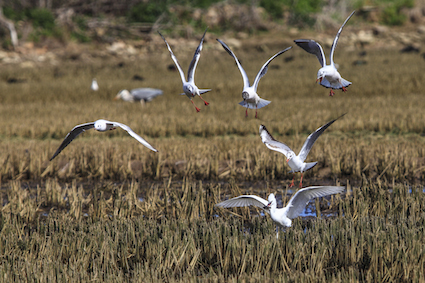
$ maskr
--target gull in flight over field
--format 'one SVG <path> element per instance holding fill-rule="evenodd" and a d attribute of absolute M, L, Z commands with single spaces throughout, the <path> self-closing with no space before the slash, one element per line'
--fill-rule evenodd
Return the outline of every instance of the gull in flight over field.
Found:
<path fill-rule="evenodd" d="M 95 77 L 92 81 L 91 88 L 93 91 L 98 91 L 99 89 L 99 87 L 96 79 Z"/>
<path fill-rule="evenodd" d="M 86 131 L 94 128 L 96 130 L 102 132 L 115 129 L 117 126 L 127 131 L 129 134 L 143 145 L 156 153 L 158 151 L 147 142 L 141 137 L 134 132 L 131 128 L 126 125 L 121 123 L 108 121 L 101 119 L 94 122 L 82 124 L 75 126 L 67 135 L 55 153 L 51 158 L 50 161 L 54 159 L 68 144 L 80 134 Z"/>
<path fill-rule="evenodd" d="M 327 88 L 331 88 L 330 92 L 330 96 L 333 96 L 335 94 L 333 89 L 341 89 L 346 93 L 346 87 L 352 84 L 352 83 L 342 78 L 335 65 L 333 57 L 336 46 L 342 30 L 345 25 L 355 12 L 353 11 L 344 22 L 338 31 L 331 48 L 330 59 L 330 65 L 326 65 L 326 60 L 324 52 L 320 44 L 313 40 L 309 40 L 305 39 L 294 40 L 295 43 L 306 51 L 312 54 L 316 55 L 322 67 L 317 74 L 317 78 L 316 82 L 319 81 L 321 85 Z"/>
<path fill-rule="evenodd" d="M 149 102 L 153 100 L 156 97 L 163 94 L 163 91 L 159 89 L 149 88 L 139 88 L 135 89 L 130 90 L 132 91 L 125 90 L 127 89 L 122 90 L 115 96 L 114 100 L 122 99 L 123 100 L 129 102 L 140 101 L 140 103 L 144 104 L 145 102 Z"/>
<path fill-rule="evenodd" d="M 276 236 L 278 239 L 279 226 L 284 227 L 291 227 L 293 219 L 299 216 L 303 211 L 308 203 L 311 199 L 341 193 L 344 191 L 344 187 L 340 186 L 311 186 L 298 190 L 291 198 L 285 207 L 281 208 L 277 208 L 277 202 L 274 194 L 273 193 L 268 196 L 268 201 L 255 195 L 242 195 L 216 204 L 216 206 L 225 208 L 234 207 L 255 206 L 261 208 L 271 215 L 272 220 L 278 224 L 276 228 Z"/>
<path fill-rule="evenodd" d="M 257 90 L 258 84 L 260 80 L 267 72 L 268 66 L 273 59 L 287 51 L 293 47 L 289 47 L 285 49 L 280 51 L 274 55 L 263 65 L 255 78 L 254 82 L 251 86 L 248 77 L 237 57 L 225 43 L 219 39 L 216 39 L 230 55 L 234 58 L 242 76 L 244 85 L 242 93 L 243 100 L 239 104 L 247 108 L 246 111 L 246 118 L 248 115 L 248 109 L 256 109 L 256 113 L 255 117 L 257 118 L 257 109 L 261 108 L 269 104 L 271 101 L 266 100 L 259 97 Z"/>
<path fill-rule="evenodd" d="M 263 143 L 270 149 L 281 153 L 285 155 L 287 159 L 286 161 L 292 170 L 288 173 L 294 173 L 294 177 L 290 186 L 290 187 L 294 186 L 295 172 L 301 172 L 300 188 L 302 187 L 303 173 L 308 170 L 315 166 L 317 162 L 306 163 L 304 162 L 311 149 L 315 142 L 322 133 L 333 123 L 338 119 L 343 116 L 343 115 L 329 122 L 319 128 L 314 132 L 308 136 L 303 146 L 298 155 L 293 151 L 285 144 L 274 139 L 268 131 L 264 125 L 260 125 L 259 129 L 259 133 Z"/>
<path fill-rule="evenodd" d="M 203 100 L 205 105 L 209 105 L 209 103 L 202 98 L 201 95 L 212 90 L 210 89 L 199 89 L 195 84 L 194 79 L 196 67 L 200 58 L 200 54 L 202 50 L 204 38 L 207 31 L 206 29 L 197 48 L 195 52 L 192 60 L 189 66 L 187 77 L 187 81 L 186 81 L 184 73 L 177 59 L 171 49 L 168 43 L 162 34 L 158 30 L 158 32 L 166 44 L 169 51 L 171 55 L 171 57 L 175 64 L 180 74 L 183 85 L 183 91 L 185 92 L 180 95 L 186 95 L 190 99 L 195 108 L 198 113 L 200 110 L 191 99 L 197 95 Z"/>

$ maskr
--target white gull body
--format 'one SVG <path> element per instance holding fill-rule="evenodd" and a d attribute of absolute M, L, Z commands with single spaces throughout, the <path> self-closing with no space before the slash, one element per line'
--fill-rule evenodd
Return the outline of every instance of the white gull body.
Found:
<path fill-rule="evenodd" d="M 277 208 L 277 202 L 274 194 L 273 193 L 268 196 L 268 201 L 255 195 L 242 195 L 216 204 L 216 206 L 227 208 L 232 207 L 256 206 L 262 208 L 265 212 L 269 213 L 273 221 L 282 227 L 291 227 L 293 219 L 299 216 L 311 199 L 341 193 L 344 191 L 344 187 L 340 186 L 311 186 L 298 190 L 291 198 L 285 207 L 281 208 Z M 276 227 L 277 237 L 278 239 L 278 227 Z"/>
<path fill-rule="evenodd" d="M 286 161 L 292 170 L 289 173 L 301 172 L 300 188 L 302 186 L 303 172 L 308 170 L 315 166 L 318 162 L 305 163 L 306 158 L 315 142 L 322 133 L 333 123 L 338 119 L 344 115 L 327 123 L 319 128 L 314 132 L 308 136 L 301 149 L 297 156 L 294 151 L 285 144 L 274 139 L 272 135 L 268 131 L 264 125 L 260 125 L 259 129 L 259 133 L 263 143 L 270 149 L 281 153 L 285 155 L 287 159 Z M 294 178 L 290 186 L 292 187 L 294 184 Z"/>
<path fill-rule="evenodd" d="M 251 86 L 248 77 L 245 71 L 236 56 L 231 50 L 224 42 L 219 39 L 216 39 L 230 55 L 234 58 L 242 76 L 243 80 L 243 85 L 244 83 L 242 94 L 243 101 L 239 103 L 240 105 L 250 109 L 256 109 L 256 113 L 255 117 L 257 118 L 257 110 L 269 104 L 272 102 L 261 98 L 257 93 L 258 84 L 260 80 L 267 72 L 268 66 L 273 59 L 287 51 L 293 47 L 289 47 L 285 49 L 280 51 L 274 55 L 263 65 L 255 78 L 254 82 Z M 248 116 L 248 113 L 246 109 L 246 116 Z"/>
<path fill-rule="evenodd" d="M 91 88 L 93 91 L 98 91 L 99 89 L 99 87 L 96 79 L 95 77 L 92 81 Z"/>
<path fill-rule="evenodd" d="M 124 129 L 129 134 L 143 145 L 156 153 L 158 151 L 141 137 L 134 132 L 131 128 L 126 125 L 121 123 L 108 121 L 101 119 L 94 122 L 87 123 L 78 125 L 73 128 L 67 135 L 55 153 L 50 159 L 50 161 L 54 159 L 68 144 L 80 134 L 86 131 L 94 128 L 96 130 L 102 132 L 115 129 L 117 127 Z"/>
<path fill-rule="evenodd" d="M 139 88 L 135 89 L 130 90 L 132 91 L 125 90 L 127 89 L 122 90 L 115 96 L 114 100 L 122 99 L 123 100 L 129 102 L 133 102 L 138 101 L 143 104 L 146 102 L 150 102 L 151 101 L 156 97 L 163 94 L 163 91 L 159 89 L 149 88 Z"/>
<path fill-rule="evenodd" d="M 189 66 L 187 77 L 187 81 L 186 81 L 184 73 L 178 61 L 164 37 L 158 30 L 158 32 L 166 44 L 168 49 L 181 77 L 183 88 L 184 93 L 180 95 L 185 95 L 190 99 L 195 108 L 198 113 L 200 110 L 195 104 L 192 99 L 193 97 L 198 96 L 203 100 L 205 105 L 210 104 L 202 98 L 201 95 L 202 94 L 210 91 L 212 89 L 199 89 L 195 84 L 194 79 L 196 67 L 198 63 L 202 49 L 203 45 L 204 38 L 207 30 L 206 29 L 196 50 L 193 58 Z"/>
<path fill-rule="evenodd" d="M 343 28 L 347 22 L 352 16 L 355 12 L 354 10 L 344 22 L 338 31 L 331 48 L 330 59 L 330 65 L 326 65 L 326 60 L 324 52 L 320 44 L 312 40 L 304 39 L 294 40 L 295 43 L 306 51 L 312 54 L 316 55 L 322 67 L 317 74 L 317 78 L 316 82 L 319 81 L 321 85 L 327 88 L 331 88 L 330 95 L 331 96 L 335 95 L 333 89 L 341 89 L 345 92 L 347 87 L 352 84 L 352 83 L 342 78 L 340 74 L 335 66 L 334 59 L 334 52 L 341 32 Z"/>

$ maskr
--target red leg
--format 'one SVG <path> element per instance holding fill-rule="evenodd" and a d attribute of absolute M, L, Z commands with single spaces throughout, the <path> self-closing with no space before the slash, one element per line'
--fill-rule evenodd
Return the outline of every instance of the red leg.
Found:
<path fill-rule="evenodd" d="M 192 103 L 195 107 L 197 112 L 200 112 L 200 109 L 197 107 L 196 106 L 194 102 L 193 101 L 192 99 L 191 101 Z"/>
<path fill-rule="evenodd" d="M 294 173 L 292 182 L 289 186 L 290 188 L 294 186 L 295 173 Z"/>
<path fill-rule="evenodd" d="M 348 90 L 344 87 L 342 87 L 343 92 L 346 92 Z"/>
<path fill-rule="evenodd" d="M 246 108 L 246 117 L 248 117 L 248 110 L 247 112 L 248 108 Z"/>
<path fill-rule="evenodd" d="M 206 101 L 199 95 L 199 98 L 200 96 L 201 100 L 203 100 L 203 101 L 206 106 L 210 104 Z"/>
<path fill-rule="evenodd" d="M 257 108 L 256 106 L 256 111 L 255 118 L 258 118 L 257 112 Z"/>
<path fill-rule="evenodd" d="M 302 187 L 303 173 L 302 174 L 301 172 L 300 186 L 301 189 Z"/>
<path fill-rule="evenodd" d="M 335 93 L 334 92 L 332 88 L 329 95 L 329 96 L 333 97 Z"/>

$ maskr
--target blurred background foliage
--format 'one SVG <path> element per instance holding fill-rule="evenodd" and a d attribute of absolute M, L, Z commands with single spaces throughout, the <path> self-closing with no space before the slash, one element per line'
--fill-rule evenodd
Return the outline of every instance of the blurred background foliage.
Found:
<path fill-rule="evenodd" d="M 390 26 L 399 26 L 405 24 L 408 20 L 407 10 L 413 8 L 416 4 L 414 0 L 356 0 L 352 1 L 344 0 L 232 0 L 228 1 L 218 0 L 126 0 L 113 2 L 104 0 L 90 0 L 86 1 L 78 0 L 67 1 L 61 0 L 2 0 L 0 5 L 3 9 L 4 16 L 17 24 L 18 36 L 25 41 L 38 42 L 45 38 L 55 38 L 65 41 L 69 39 L 79 42 L 104 41 L 105 37 L 96 35 L 92 29 L 100 27 L 106 29 L 106 34 L 122 38 L 128 38 L 132 33 L 110 31 L 117 28 L 122 31 L 124 27 L 139 25 L 139 29 L 143 32 L 150 32 L 155 25 L 160 25 L 162 29 L 168 29 L 188 26 L 195 30 L 203 30 L 209 25 L 210 30 L 218 33 L 229 31 L 244 31 L 253 32 L 267 30 L 278 24 L 284 27 L 291 27 L 321 29 L 324 25 L 320 23 L 321 19 L 332 20 L 338 23 L 352 10 L 356 9 L 363 15 L 362 19 Z M 29 27 L 31 32 L 23 31 L 23 27 Z M 7 35 L 3 37 L 2 41 L 7 41 Z M 0 32 L 5 35 L 7 31 Z M 111 40 L 108 36 L 106 41 Z"/>

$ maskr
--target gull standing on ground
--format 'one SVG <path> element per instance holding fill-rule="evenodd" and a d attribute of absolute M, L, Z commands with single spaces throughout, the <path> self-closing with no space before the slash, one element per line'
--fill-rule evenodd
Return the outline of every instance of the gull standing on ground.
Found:
<path fill-rule="evenodd" d="M 274 55 L 263 65 L 255 78 L 254 83 L 250 85 L 248 77 L 245 71 L 236 56 L 231 50 L 224 42 L 219 39 L 216 39 L 230 55 L 234 58 L 242 76 L 244 84 L 242 94 L 243 100 L 239 104 L 247 108 L 246 111 L 246 118 L 248 115 L 248 109 L 256 109 L 255 117 L 257 118 L 257 109 L 261 108 L 269 104 L 272 101 L 264 100 L 266 99 L 261 99 L 257 93 L 257 89 L 259 81 L 267 72 L 269 63 L 275 58 L 293 47 L 289 47 L 285 49 L 280 51 Z"/>
<path fill-rule="evenodd" d="M 294 173 L 294 176 L 290 187 L 294 186 L 295 172 L 301 172 L 300 187 L 302 187 L 303 173 L 308 170 L 315 166 L 317 162 L 306 163 L 304 162 L 307 156 L 315 142 L 322 133 L 334 122 L 341 117 L 345 115 L 345 114 L 331 121 L 317 129 L 316 131 L 309 135 L 303 145 L 303 146 L 298 155 L 293 151 L 285 144 L 274 139 L 268 131 L 264 125 L 260 125 L 259 129 L 259 133 L 263 143 L 270 149 L 281 153 L 285 155 L 287 159 L 286 161 L 292 170 L 288 173 Z"/>
<path fill-rule="evenodd" d="M 144 104 L 145 102 L 149 102 L 153 100 L 156 97 L 163 94 L 163 91 L 159 89 L 149 88 L 139 88 L 135 89 L 132 89 L 129 93 L 129 91 L 125 89 L 120 91 L 115 97 L 114 100 L 122 99 L 123 100 L 129 102 L 140 101 L 141 104 Z"/>
<path fill-rule="evenodd" d="M 95 77 L 92 81 L 91 88 L 93 91 L 98 91 L 99 89 L 99 87 L 96 79 Z"/>
<path fill-rule="evenodd" d="M 94 122 L 82 124 L 75 126 L 67 135 L 55 153 L 51 158 L 50 161 L 54 159 L 68 144 L 80 134 L 86 131 L 94 128 L 96 130 L 102 132 L 115 129 L 117 126 L 127 131 L 129 134 L 143 145 L 156 153 L 158 151 L 147 142 L 141 137 L 134 132 L 131 128 L 126 125 L 121 123 L 108 121 L 101 119 Z"/>
<path fill-rule="evenodd" d="M 198 89 L 194 82 L 195 70 L 200 57 L 200 54 L 202 50 L 204 38 L 207 31 L 206 29 L 197 48 L 195 52 L 192 60 L 189 66 L 187 77 L 187 82 L 182 69 L 177 59 L 171 49 L 168 43 L 162 34 L 158 30 L 158 32 L 166 44 L 169 51 L 171 55 L 171 57 L 175 64 L 180 74 L 183 85 L 183 91 L 185 92 L 180 95 L 185 95 L 190 99 L 195 108 L 198 113 L 200 110 L 191 99 L 197 95 L 203 100 L 205 105 L 209 105 L 209 103 L 202 98 L 201 94 L 211 91 L 211 89 Z"/>
<path fill-rule="evenodd" d="M 322 67 L 317 74 L 317 78 L 316 82 L 319 81 L 321 85 L 327 88 L 331 88 L 330 92 L 330 96 L 333 96 L 335 94 L 333 89 L 342 89 L 346 93 L 346 87 L 352 84 L 352 83 L 342 78 L 340 74 L 337 70 L 334 63 L 334 52 L 341 32 L 343 28 L 347 22 L 352 16 L 355 12 L 354 10 L 344 22 L 340 28 L 334 40 L 331 48 L 330 57 L 330 65 L 326 65 L 326 60 L 324 52 L 320 44 L 312 40 L 308 40 L 304 39 L 294 40 L 295 43 L 306 51 L 312 54 L 316 55 Z"/>
<path fill-rule="evenodd" d="M 291 227 L 293 219 L 299 216 L 305 208 L 308 203 L 311 199 L 341 193 L 344 191 L 344 187 L 340 186 L 311 186 L 299 190 L 293 195 L 285 207 L 281 208 L 277 208 L 277 202 L 274 194 L 273 193 L 268 196 L 268 201 L 255 195 L 242 195 L 216 204 L 216 206 L 227 208 L 232 207 L 256 206 L 261 208 L 268 213 L 269 213 L 273 221 L 280 225 L 276 227 L 276 238 L 278 238 L 279 227 Z"/>

